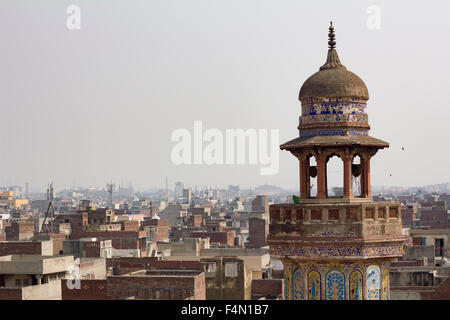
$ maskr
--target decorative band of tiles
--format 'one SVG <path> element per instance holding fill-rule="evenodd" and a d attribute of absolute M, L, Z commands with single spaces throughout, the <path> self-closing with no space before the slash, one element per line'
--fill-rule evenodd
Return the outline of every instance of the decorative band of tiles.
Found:
<path fill-rule="evenodd" d="M 368 114 L 320 114 L 318 115 L 304 115 L 300 117 L 300 124 L 326 123 L 334 123 L 349 122 L 364 123 L 368 123 Z"/>
<path fill-rule="evenodd" d="M 367 99 L 362 97 L 307 97 L 309 98 L 304 98 L 300 99 L 302 105 L 305 104 L 330 103 L 351 102 L 358 103 L 367 104 Z"/>
<path fill-rule="evenodd" d="M 270 245 L 270 254 L 277 256 L 299 256 L 310 257 L 314 256 L 319 257 L 346 257 L 350 256 L 371 257 L 399 256 L 403 255 L 403 244 L 393 244 L 391 245 L 381 245 L 357 246 L 353 245 L 345 246 L 303 246 L 305 247 L 294 245 Z"/>
<path fill-rule="evenodd" d="M 302 104 L 302 116 L 313 115 L 329 115 L 358 114 L 366 114 L 367 107 L 365 103 L 357 102 L 351 102 L 348 101 L 344 102 L 328 102 L 312 103 L 308 103 Z"/>
<path fill-rule="evenodd" d="M 368 130 L 366 129 L 349 129 L 335 128 L 333 129 L 313 129 L 301 130 L 299 131 L 300 137 L 322 136 L 336 136 L 340 135 L 343 136 L 350 135 L 367 136 L 368 134 Z"/>

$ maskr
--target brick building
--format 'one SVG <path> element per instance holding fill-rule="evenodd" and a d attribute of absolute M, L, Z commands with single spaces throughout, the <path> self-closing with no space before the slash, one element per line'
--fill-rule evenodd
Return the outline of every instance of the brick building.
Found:
<path fill-rule="evenodd" d="M 205 278 L 204 273 L 196 270 L 143 270 L 124 275 L 107 277 L 107 280 L 81 280 L 80 290 L 69 290 L 61 283 L 62 300 L 82 300 L 86 299 L 99 300 L 121 300 L 125 299 L 154 300 L 205 300 Z"/>
<path fill-rule="evenodd" d="M 415 221 L 418 218 L 416 217 L 417 211 L 417 206 L 416 204 L 412 204 L 410 205 L 406 205 L 402 206 L 401 211 L 402 223 L 403 227 L 409 227 L 413 226 Z"/>
<path fill-rule="evenodd" d="M 95 232 L 81 231 L 77 231 L 72 233 L 70 240 L 77 240 L 83 238 L 96 238 L 99 240 L 112 240 L 112 256 L 130 256 L 141 257 L 146 256 L 146 250 L 147 246 L 146 239 L 146 231 L 140 231 L 139 232 L 133 231 L 113 231 Z"/>
<path fill-rule="evenodd" d="M 0 256 L 11 255 L 36 255 L 49 256 L 53 255 L 53 241 L 12 241 L 10 242 L 0 242 Z"/>
<path fill-rule="evenodd" d="M 147 238 L 147 240 L 151 242 L 164 241 L 169 241 L 169 227 L 168 220 L 154 219 L 149 219 L 144 221 L 143 225 L 146 232 Z"/>
<path fill-rule="evenodd" d="M 269 299 L 273 300 L 277 299 L 278 300 L 283 300 L 284 284 L 283 279 L 256 279 L 252 281 L 252 300 L 264 299 L 269 300 Z"/>
<path fill-rule="evenodd" d="M 88 224 L 91 225 L 99 225 L 108 224 L 112 222 L 114 218 L 114 212 L 110 209 L 102 208 L 98 208 L 90 212 L 88 212 Z"/>
<path fill-rule="evenodd" d="M 203 219 L 202 215 L 198 215 L 196 214 L 194 215 L 190 215 L 189 218 L 188 222 L 188 226 L 194 228 L 200 228 L 202 227 Z"/>
<path fill-rule="evenodd" d="M 65 240 L 63 243 L 63 251 L 64 255 L 72 255 L 75 259 L 81 257 L 95 257 L 112 258 L 112 240 L 99 240 L 95 238 L 83 238 L 78 240 Z"/>
<path fill-rule="evenodd" d="M 120 221 L 121 226 L 121 230 L 124 231 L 139 231 L 140 226 L 140 222 L 138 221 L 128 220 L 130 221 Z"/>
<path fill-rule="evenodd" d="M 263 219 L 257 218 L 249 218 L 249 228 L 248 247 L 258 248 L 263 247 L 267 245 L 267 239 L 269 228 L 267 221 Z"/>
<path fill-rule="evenodd" d="M 147 269 L 151 263 L 159 259 L 155 257 L 144 257 L 140 258 L 130 257 L 121 257 L 119 258 L 111 258 L 106 260 L 106 265 L 108 270 L 111 270 L 112 275 L 121 275 L 133 272 L 140 270 Z"/>
<path fill-rule="evenodd" d="M 64 224 L 69 223 L 71 227 L 72 232 L 79 230 L 81 230 L 88 225 L 89 221 L 88 212 L 82 211 L 78 211 L 75 213 L 70 213 L 60 214 L 55 217 L 54 223 L 57 224 Z"/>
<path fill-rule="evenodd" d="M 204 221 L 205 220 L 208 219 L 211 215 L 211 207 L 206 207 L 196 207 L 190 208 L 190 211 L 191 215 L 200 215 Z"/>
<path fill-rule="evenodd" d="M 446 201 L 437 201 L 433 202 L 426 202 L 421 204 L 420 213 L 420 226 L 428 226 L 433 229 L 448 229 L 448 223 L 449 218 Z"/>
<path fill-rule="evenodd" d="M 194 232 L 190 232 L 190 238 L 199 238 L 203 239 L 206 238 L 210 238 L 210 242 L 213 243 L 217 243 L 232 246 L 234 246 L 235 231 L 223 231 L 213 232 L 198 231 Z"/>
<path fill-rule="evenodd" d="M 9 241 L 14 241 L 31 240 L 34 236 L 34 222 L 32 221 L 21 221 L 17 222 L 11 222 L 11 226 L 9 226 L 5 228 L 6 240 Z"/>
<path fill-rule="evenodd" d="M 267 195 L 259 195 L 254 199 L 252 201 L 252 211 L 255 212 L 269 212 L 268 197 Z"/>
<path fill-rule="evenodd" d="M 67 239 L 67 235 L 63 233 L 49 233 L 45 234 L 40 234 L 36 235 L 35 239 L 38 240 L 45 241 L 49 241 L 49 240 L 53 242 L 53 255 L 59 255 L 63 253 L 63 241 Z"/>

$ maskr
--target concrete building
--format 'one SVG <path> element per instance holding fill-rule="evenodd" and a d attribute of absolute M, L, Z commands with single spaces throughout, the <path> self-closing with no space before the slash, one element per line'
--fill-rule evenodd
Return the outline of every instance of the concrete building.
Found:
<path fill-rule="evenodd" d="M 65 240 L 63 243 L 63 254 L 73 256 L 75 259 L 83 257 L 96 257 L 111 258 L 113 253 L 112 240 L 99 240 L 96 238 L 82 238 L 77 240 Z"/>
<path fill-rule="evenodd" d="M 29 204 L 28 199 L 17 199 L 14 195 L 14 191 L 12 190 L 7 190 L 0 192 L 0 204 L 6 204 L 11 208 L 20 208 Z"/>
<path fill-rule="evenodd" d="M 260 249 L 226 248 L 211 248 L 207 249 L 203 249 L 199 252 L 202 259 L 206 258 L 219 257 L 235 257 L 240 259 L 244 261 L 246 268 L 251 275 L 251 279 L 262 279 L 264 276 L 264 274 L 270 274 L 271 270 L 270 259 L 270 255 L 268 249 Z"/>
<path fill-rule="evenodd" d="M 234 257 L 211 257 L 209 258 L 202 258 L 200 262 L 204 265 L 206 289 L 206 300 L 251 300 L 251 292 L 252 274 L 245 266 L 244 260 Z"/>
<path fill-rule="evenodd" d="M 423 245 L 411 245 L 405 246 L 405 255 L 397 261 L 392 263 L 390 269 L 390 288 L 392 300 L 416 300 L 439 299 L 450 300 L 450 262 L 444 257 L 435 256 L 436 251 L 432 240 L 430 245 L 425 240 Z"/>
<path fill-rule="evenodd" d="M 437 260 L 440 260 L 445 257 L 450 257 L 450 229 L 433 229 L 416 228 L 408 230 L 412 240 L 412 244 L 418 246 L 430 246 L 434 249 L 434 254 Z"/>
<path fill-rule="evenodd" d="M 173 242 L 158 242 L 158 248 L 162 254 L 165 258 L 174 257 L 181 257 L 179 256 L 188 257 L 200 257 L 200 252 L 202 248 L 209 248 L 209 238 L 204 239 L 198 238 L 184 238 L 183 241 Z"/>
<path fill-rule="evenodd" d="M 169 226 L 174 227 L 172 226 L 177 226 L 178 219 L 182 216 L 183 207 L 179 204 L 169 204 L 167 208 L 166 208 L 158 214 L 161 219 L 164 219 L 168 221 Z"/>
<path fill-rule="evenodd" d="M 61 300 L 61 280 L 66 276 L 66 272 L 74 265 L 73 257 L 69 256 L 63 257 L 57 257 L 34 255 L 9 255 L 0 257 L 0 299 L 7 300 Z"/>
<path fill-rule="evenodd" d="M 299 137 L 281 145 L 280 149 L 289 151 L 299 160 L 300 182 L 300 199 L 297 204 L 275 204 L 270 206 L 270 222 L 269 243 L 272 257 L 281 261 L 284 266 L 285 288 L 285 298 L 295 300 L 389 300 L 389 266 L 391 261 L 403 255 L 403 246 L 406 239 L 402 234 L 400 202 L 372 202 L 370 188 L 370 159 L 380 149 L 388 147 L 388 143 L 370 136 L 366 106 L 369 96 L 367 88 L 361 79 L 341 64 L 335 46 L 334 26 L 329 27 L 329 48 L 326 62 L 318 71 L 304 82 L 300 90 L 301 114 L 299 121 Z M 339 158 L 343 168 L 343 196 L 339 197 L 328 195 L 327 164 L 332 157 Z M 359 189 L 354 192 L 352 186 L 355 179 L 360 180 Z M 315 188 L 310 188 L 316 179 Z"/>

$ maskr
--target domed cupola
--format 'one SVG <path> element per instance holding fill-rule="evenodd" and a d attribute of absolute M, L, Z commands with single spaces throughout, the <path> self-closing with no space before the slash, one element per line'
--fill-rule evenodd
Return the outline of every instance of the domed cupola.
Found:
<path fill-rule="evenodd" d="M 299 97 L 302 108 L 302 112 L 299 123 L 300 137 L 324 136 L 367 135 L 370 128 L 366 111 L 366 103 L 369 98 L 368 90 L 362 79 L 342 65 L 335 47 L 336 43 L 335 39 L 334 28 L 331 22 L 329 29 L 329 48 L 326 62 L 319 70 L 305 81 L 300 90 Z"/>

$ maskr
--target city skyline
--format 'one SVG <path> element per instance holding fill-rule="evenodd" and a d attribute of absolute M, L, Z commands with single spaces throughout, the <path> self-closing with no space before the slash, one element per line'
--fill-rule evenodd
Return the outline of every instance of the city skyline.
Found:
<path fill-rule="evenodd" d="M 450 156 L 446 142 L 450 111 L 442 101 L 448 86 L 450 66 L 445 63 L 450 43 L 446 40 L 450 25 L 446 24 L 450 3 L 438 0 L 430 7 L 421 2 L 361 1 L 302 3 L 297 0 L 196 0 L 133 0 L 2 0 L 0 6 L 0 103 L 3 119 L 0 131 L 0 300 L 106 301 L 147 301 L 168 317 L 275 317 L 286 311 L 284 300 L 351 300 L 450 300 L 450 172 L 445 159 Z M 161 300 L 172 301 L 168 308 L 159 308 Z"/>
<path fill-rule="evenodd" d="M 139 1 L 129 7 L 124 1 L 113 4 L 78 1 L 82 21 L 80 30 L 68 30 L 66 26 L 68 2 L 42 1 L 35 3 L 14 0 L 2 2 L 5 9 L 0 12 L 0 34 L 5 40 L 0 46 L 4 60 L 0 74 L 1 106 L 6 122 L 2 127 L 0 147 L 9 151 L 0 161 L 5 168 L 0 175 L 0 185 L 17 184 L 46 185 L 50 180 L 69 187 L 75 177 L 78 185 L 103 185 L 103 181 L 127 179 L 138 189 L 164 184 L 166 175 L 171 181 L 181 180 L 190 185 L 200 184 L 223 185 L 233 184 L 252 185 L 271 184 L 297 190 L 298 165 L 286 151 L 279 151 L 279 173 L 262 177 L 259 165 L 176 165 L 171 162 L 171 133 L 181 127 L 193 132 L 194 121 L 202 120 L 206 129 L 215 128 L 223 132 L 228 129 L 279 129 L 279 144 L 296 134 L 296 122 L 301 111 L 297 97 L 300 84 L 323 63 L 326 50 L 326 26 L 331 19 L 336 27 L 337 46 L 343 64 L 363 78 L 369 90 L 368 111 L 373 135 L 390 141 L 390 148 L 382 151 L 372 164 L 372 185 L 407 186 L 427 185 L 450 180 L 444 159 L 450 155 L 448 149 L 442 147 L 450 110 L 442 107 L 441 98 L 429 90 L 445 92 L 449 67 L 443 63 L 448 45 L 444 40 L 449 27 L 439 22 L 450 4 L 440 1 L 441 10 L 420 6 L 421 2 L 395 3 L 381 3 L 381 29 L 367 28 L 369 2 L 349 3 L 346 10 L 339 10 L 339 3 L 303 5 L 290 0 L 282 5 L 271 2 L 251 1 L 244 5 L 235 1 L 218 3 L 199 1 L 195 7 L 177 1 L 160 3 Z M 414 21 L 414 32 L 410 31 L 410 21 Z"/>

